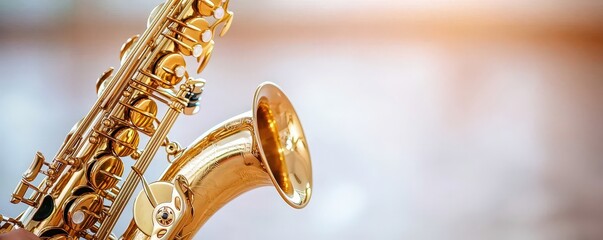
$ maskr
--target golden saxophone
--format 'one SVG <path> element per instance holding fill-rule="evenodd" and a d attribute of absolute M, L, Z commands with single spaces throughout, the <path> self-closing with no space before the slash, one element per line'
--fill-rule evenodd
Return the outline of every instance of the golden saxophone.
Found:
<path fill-rule="evenodd" d="M 197 58 L 198 74 L 205 68 L 214 47 L 214 32 L 222 36 L 228 31 L 234 15 L 228 10 L 229 0 L 167 0 L 153 10 L 143 33 L 128 40 L 121 49 L 121 66 L 115 73 L 112 68 L 102 74 L 96 85 L 98 98 L 87 115 L 75 124 L 57 153 L 49 162 L 39 151 L 10 198 L 13 204 L 22 203 L 30 206 L 16 218 L 0 216 L 0 234 L 16 228 L 23 228 L 45 239 L 118 239 L 112 230 L 138 185 L 142 183 L 142 189 L 134 199 L 133 219 L 120 239 L 190 239 L 215 212 L 236 196 L 259 186 L 273 185 L 285 201 L 294 208 L 303 208 L 310 199 L 312 188 L 312 169 L 307 143 L 297 114 L 285 94 L 273 83 L 264 83 L 256 89 L 251 111 L 228 120 L 208 131 L 186 148 L 168 139 L 167 135 L 180 114 L 191 115 L 197 112 L 205 81 L 189 77 L 186 67 L 185 57 Z M 170 165 L 159 180 L 148 184 L 143 175 L 160 148 L 164 148 Z M 123 163 L 134 162 L 128 167 Z"/>

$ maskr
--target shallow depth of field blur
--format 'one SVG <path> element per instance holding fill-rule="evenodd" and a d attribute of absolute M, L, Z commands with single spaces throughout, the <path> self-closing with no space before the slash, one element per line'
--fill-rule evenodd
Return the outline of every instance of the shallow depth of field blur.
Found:
<path fill-rule="evenodd" d="M 322 1 L 232 0 L 230 5 L 236 16 L 228 35 L 217 39 L 212 59 L 202 76 L 207 81 L 200 114 L 180 117 L 169 135 L 184 146 L 215 124 L 250 109 L 253 91 L 260 82 L 271 81 L 280 85 L 294 102 L 309 141 L 314 173 L 314 194 L 307 208 L 295 211 L 283 202 L 273 188 L 266 187 L 248 192 L 224 207 L 199 232 L 195 239 L 461 239 L 603 239 L 603 46 L 603 2 L 591 0 L 565 1 L 477 1 L 343 0 Z M 85 115 L 96 99 L 95 80 L 110 66 L 118 67 L 119 48 L 128 37 L 143 32 L 148 14 L 160 1 L 76 0 L 46 1 L 0 1 L 0 214 L 16 216 L 26 206 L 9 204 L 9 196 L 38 149 L 52 158 L 72 125 Z M 163 158 L 155 160 L 145 177 L 156 180 L 167 164 Z M 119 237 L 127 220 L 115 228 Z"/>

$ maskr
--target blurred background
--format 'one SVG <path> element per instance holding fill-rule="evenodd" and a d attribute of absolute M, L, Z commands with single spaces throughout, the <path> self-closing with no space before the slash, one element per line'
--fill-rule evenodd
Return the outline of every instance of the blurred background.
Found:
<path fill-rule="evenodd" d="M 320 1 L 232 0 L 230 8 L 236 15 L 228 35 L 217 40 L 212 60 L 201 76 L 208 80 L 200 114 L 179 119 L 169 136 L 185 146 L 210 127 L 250 108 L 255 87 L 264 80 L 278 83 L 293 101 L 303 123 L 313 157 L 314 189 L 311 203 L 303 210 L 291 210 L 270 187 L 248 192 L 224 207 L 199 232 L 195 239 L 495 239 L 603 239 L 603 43 L 603 2 L 594 0 L 556 1 L 477 1 L 343 0 Z M 37 150 L 53 157 L 72 125 L 85 115 L 96 99 L 95 80 L 110 66 L 119 66 L 119 48 L 126 39 L 145 30 L 147 15 L 160 1 L 31 0 L 27 1 L 0 1 L 0 70 L 1 74 L 0 115 L 0 213 L 15 216 L 25 207 L 10 205 L 8 197 Z M 157 179 L 168 163 L 159 158 L 147 172 L 147 179 Z M 116 227 L 116 234 L 125 228 L 126 220 Z"/>

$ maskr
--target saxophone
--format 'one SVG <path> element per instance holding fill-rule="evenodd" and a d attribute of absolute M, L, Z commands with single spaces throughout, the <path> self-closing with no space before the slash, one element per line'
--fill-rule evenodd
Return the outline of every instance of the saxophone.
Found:
<path fill-rule="evenodd" d="M 167 137 L 179 114 L 192 115 L 198 112 L 200 97 L 204 89 L 205 79 L 189 77 L 185 57 L 197 59 L 197 75 L 205 68 L 213 52 L 215 32 L 223 36 L 231 25 L 233 14 L 228 8 L 230 0 L 167 0 L 152 11 L 144 32 L 127 40 L 120 51 L 121 67 L 115 71 L 111 68 L 101 75 L 96 84 L 98 98 L 87 115 L 74 125 L 56 154 L 49 162 L 39 151 L 11 196 L 11 203 L 28 205 L 26 210 L 14 218 L 0 215 L 0 233 L 23 228 L 45 239 L 191 239 L 204 223 L 220 208 L 238 195 L 257 187 L 273 185 L 286 203 L 295 208 L 302 208 L 309 202 L 312 192 L 312 169 L 307 143 L 298 117 L 290 101 L 280 88 L 271 83 L 263 83 L 257 88 L 250 111 L 229 119 L 206 132 L 185 149 Z M 161 147 L 165 149 L 169 166 L 158 181 L 149 184 L 143 175 Z M 133 218 L 125 232 L 119 238 L 111 231 L 139 185 L 143 187 L 133 200 Z"/>

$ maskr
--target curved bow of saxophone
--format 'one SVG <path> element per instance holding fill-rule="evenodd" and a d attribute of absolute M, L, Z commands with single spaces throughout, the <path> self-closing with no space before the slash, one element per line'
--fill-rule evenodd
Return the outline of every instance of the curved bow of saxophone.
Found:
<path fill-rule="evenodd" d="M 192 57 L 198 61 L 197 74 L 205 68 L 213 50 L 215 32 L 221 36 L 228 32 L 234 14 L 228 10 L 229 0 L 168 0 L 155 8 L 149 18 L 146 30 L 139 36 L 132 37 L 123 45 L 120 56 L 122 66 L 114 73 L 112 67 L 100 76 L 96 86 L 98 98 L 88 114 L 75 124 L 57 153 L 49 162 L 39 151 L 11 196 L 12 204 L 22 203 L 30 206 L 16 218 L 0 216 L 0 233 L 23 227 L 44 239 L 118 239 L 112 232 L 126 205 L 131 199 L 137 186 L 142 185 L 142 190 L 134 198 L 133 219 L 121 239 L 190 239 L 211 215 L 236 196 L 259 186 L 273 185 L 285 201 L 294 208 L 303 208 L 308 202 L 312 192 L 312 169 L 306 139 L 294 108 L 284 93 L 274 84 L 264 83 L 257 89 L 251 111 L 226 121 L 203 135 L 187 148 L 181 148 L 178 143 L 170 140 L 167 135 L 180 114 L 191 115 L 197 113 L 205 81 L 189 77 L 185 57 Z M 144 174 L 160 148 L 165 149 L 170 165 L 159 181 L 148 183 Z"/>
<path fill-rule="evenodd" d="M 171 217 L 170 208 L 175 208 L 178 204 L 169 207 L 167 212 L 162 209 L 162 203 L 174 203 L 178 201 L 171 193 L 180 185 L 185 190 L 183 195 L 189 201 L 190 211 L 186 213 L 186 222 L 178 230 L 181 237 L 193 236 L 208 219 L 225 204 L 242 193 L 258 187 L 273 185 L 284 200 L 294 208 L 303 208 L 310 200 L 312 185 L 312 171 L 307 143 L 299 120 L 290 102 L 281 90 L 273 84 L 264 83 L 256 91 L 252 110 L 227 120 L 208 131 L 191 144 L 168 168 L 158 182 L 150 184 L 147 192 L 140 192 L 134 203 L 134 219 L 123 237 L 127 239 L 143 239 L 161 231 L 161 226 L 148 216 L 153 216 L 159 221 L 163 220 L 164 213 Z M 148 192 L 153 192 L 154 196 L 149 197 Z"/>

